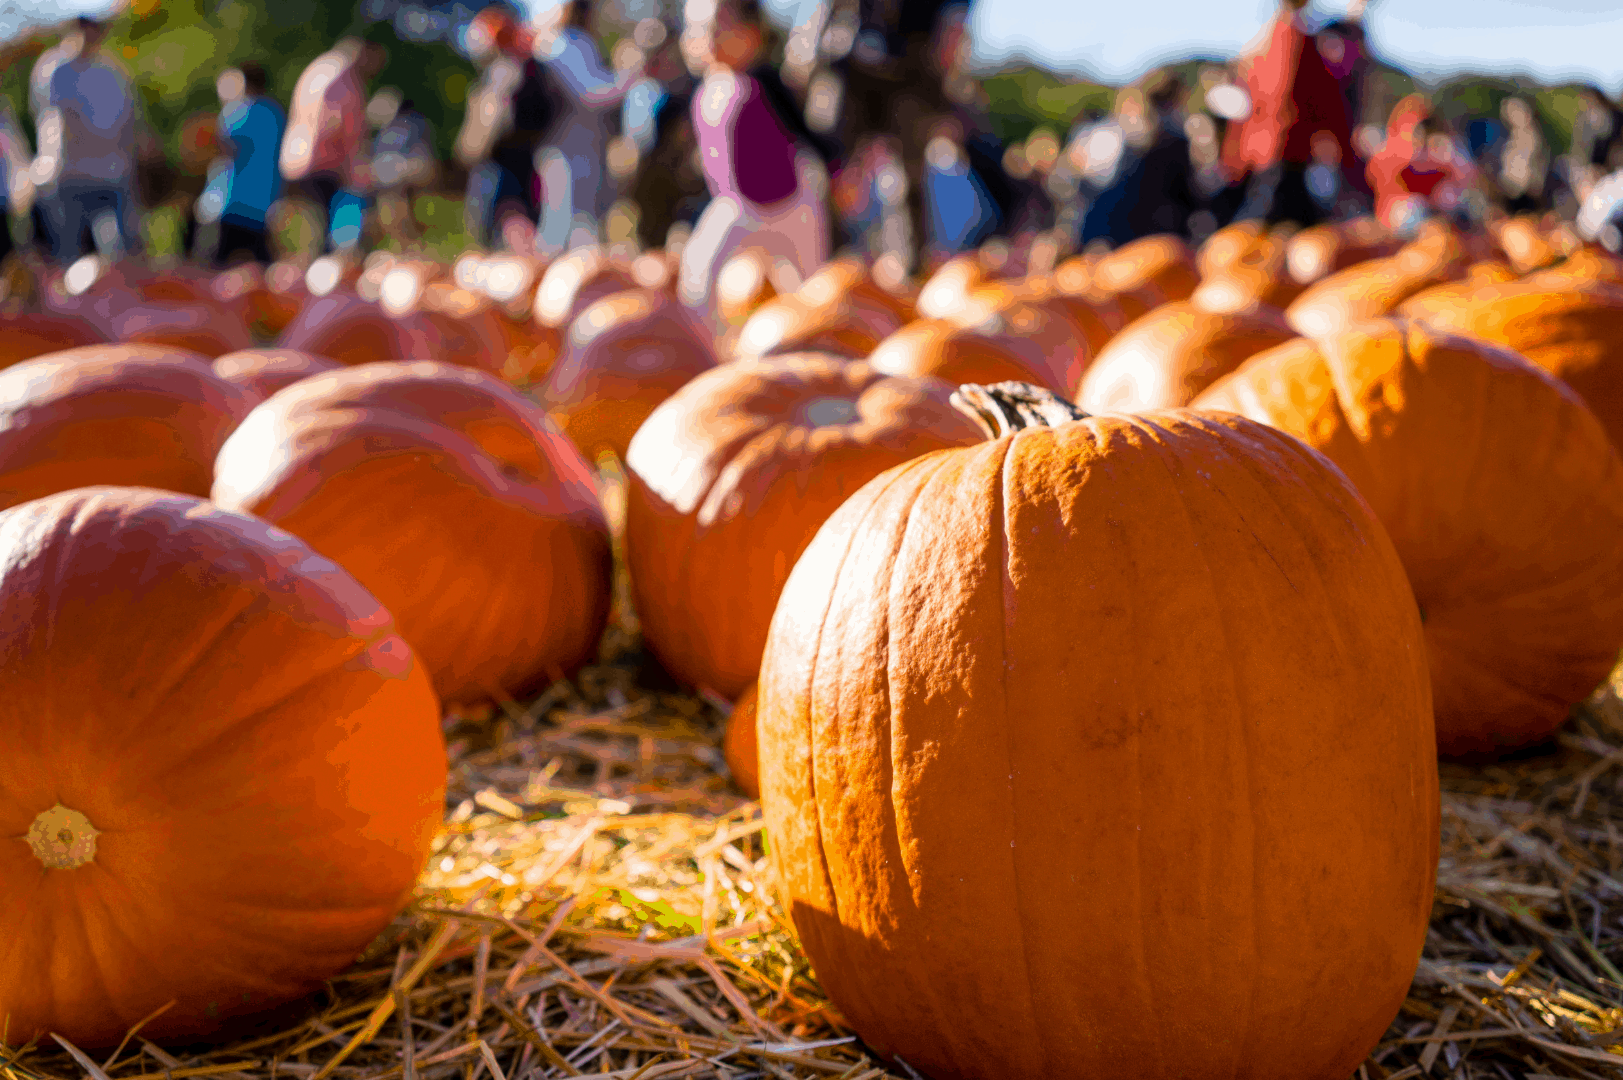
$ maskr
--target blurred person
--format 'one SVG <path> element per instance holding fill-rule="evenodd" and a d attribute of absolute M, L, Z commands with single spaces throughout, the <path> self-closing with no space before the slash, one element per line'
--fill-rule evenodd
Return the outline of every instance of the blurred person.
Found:
<path fill-rule="evenodd" d="M 697 144 L 691 106 L 697 81 L 683 62 L 678 37 L 659 26 L 658 41 L 648 41 L 653 50 L 643 79 L 633 86 L 624 103 L 621 128 L 636 147 L 636 164 L 628 187 L 631 199 L 638 208 L 637 229 L 639 242 L 643 248 L 661 247 L 675 224 L 695 225 L 709 199 L 709 190 L 697 161 Z"/>
<path fill-rule="evenodd" d="M 517 10 L 495 5 L 480 11 L 468 28 L 467 49 L 480 70 L 455 147 L 455 157 L 470 170 L 464 209 L 468 232 L 489 246 L 504 233 L 503 222 L 515 214 L 532 223 L 540 213 L 540 184 L 537 159 L 543 140 L 560 113 L 556 92 L 535 55 L 535 34 L 521 23 Z"/>
<path fill-rule="evenodd" d="M 29 148 L 9 102 L 0 97 L 0 264 L 4 263 L 13 252 L 12 215 L 24 215 L 31 211 L 34 200 Z"/>
<path fill-rule="evenodd" d="M 1541 210 L 1547 205 L 1544 192 L 1550 161 L 1548 144 L 1537 122 L 1532 106 L 1526 99 L 1512 96 L 1501 102 L 1501 116 L 1505 125 L 1505 133 L 1497 148 L 1497 183 L 1508 213 L 1516 214 Z"/>
<path fill-rule="evenodd" d="M 1308 190 L 1307 177 L 1314 160 L 1314 139 L 1322 134 L 1336 141 L 1346 184 L 1357 191 L 1366 188 L 1362 169 L 1352 145 L 1348 103 L 1342 87 L 1307 32 L 1300 13 L 1307 0 L 1281 0 L 1274 17 L 1239 63 L 1252 106 L 1249 116 L 1228 128 L 1223 153 L 1224 166 L 1233 181 L 1247 183 L 1244 202 L 1235 213 L 1237 218 L 1263 218 L 1270 224 L 1291 221 L 1307 227 L 1325 220 L 1326 213 Z"/>
<path fill-rule="evenodd" d="M 433 145 L 433 128 L 426 116 L 416 109 L 414 99 L 404 98 L 395 88 L 384 88 L 368 104 L 369 123 L 377 129 L 371 149 L 374 196 L 378 207 L 377 219 L 380 230 L 396 242 L 416 238 L 421 234 L 413 215 L 414 198 L 420 191 L 432 187 L 438 171 Z"/>
<path fill-rule="evenodd" d="M 1314 39 L 1315 46 L 1330 72 L 1342 89 L 1349 123 L 1355 126 L 1363 120 L 1366 110 L 1366 91 L 1368 76 L 1375 63 L 1369 52 L 1364 28 L 1361 21 L 1363 4 L 1354 2 L 1345 18 L 1333 20 L 1320 28 Z"/>
<path fill-rule="evenodd" d="M 1121 157 L 1113 182 L 1094 199 L 1083 219 L 1077 246 L 1083 247 L 1102 238 L 1116 245 L 1153 233 L 1172 233 L 1187 237 L 1190 216 L 1195 211 L 1194 170 L 1189 139 L 1184 130 L 1184 119 L 1178 106 L 1185 89 L 1180 79 L 1169 71 L 1154 72 L 1139 85 L 1125 88 L 1118 93 L 1115 116 L 1121 139 Z"/>
<path fill-rule="evenodd" d="M 880 136 L 896 139 L 899 169 L 905 178 L 906 219 L 913 244 L 925 235 L 925 207 L 923 199 L 924 154 L 937 118 L 950 110 L 944 87 L 955 69 L 961 66 L 968 50 L 967 23 L 969 5 L 961 0 L 801 0 L 786 49 L 784 73 L 787 84 L 803 95 L 809 90 L 814 72 L 824 66 L 839 83 L 842 106 L 840 124 L 845 157 L 854 154 L 865 139 Z M 966 147 L 976 143 L 972 132 L 966 132 Z"/>
<path fill-rule="evenodd" d="M 142 246 L 135 231 L 135 143 L 137 120 L 133 87 L 124 71 L 100 52 L 106 28 L 93 18 L 81 17 L 75 22 L 74 46 L 49 75 L 45 110 L 40 119 L 41 144 L 34 165 L 34 182 L 44 196 L 53 239 L 53 256 L 59 264 L 71 263 L 89 250 L 87 244 L 137 254 Z"/>
<path fill-rule="evenodd" d="M 28 87 L 28 107 L 35 124 L 35 147 L 43 147 L 45 143 L 44 120 L 49 109 L 50 80 L 56 69 L 83 48 L 83 39 L 77 24 L 70 24 L 59 41 L 43 50 L 38 56 L 30 72 Z M 46 198 L 36 197 L 31 211 L 34 229 L 33 242 L 46 257 L 53 257 L 56 245 Z M 46 171 L 52 163 L 35 158 L 36 173 L 30 176 L 36 191 L 47 186 Z"/>
<path fill-rule="evenodd" d="M 540 253 L 553 253 L 598 242 L 611 191 L 605 180 L 605 152 L 615 114 L 630 88 L 643 76 L 643 57 L 633 42 L 626 41 L 625 63 L 611 73 L 588 26 L 592 10 L 588 0 L 564 0 L 551 33 L 541 36 L 535 52 L 558 87 L 559 116 L 553 121 L 539 155 L 542 201 L 535 243 Z"/>
<path fill-rule="evenodd" d="M 802 281 L 828 258 L 830 235 L 824 196 L 827 180 L 813 150 L 799 141 L 774 107 L 762 84 L 749 74 L 761 51 L 760 15 L 757 0 L 720 0 L 707 20 L 690 22 L 695 59 L 706 66 L 692 106 L 701 164 L 712 196 L 683 251 L 678 281 L 680 297 L 718 331 L 721 325 L 715 297 L 715 277 L 730 257 L 750 248 L 762 251 L 776 267 L 787 267 Z"/>
<path fill-rule="evenodd" d="M 1567 173 L 1574 193 L 1580 201 L 1587 199 L 1590 188 L 1603 176 L 1623 167 L 1623 110 L 1598 86 L 1591 85 L 1581 88 L 1578 97 L 1578 110 L 1573 122 Z"/>
<path fill-rule="evenodd" d="M 1439 215 L 1453 216 L 1465 209 L 1464 196 L 1477 177 L 1467 155 L 1444 130 L 1434 123 L 1429 100 L 1420 94 L 1411 94 L 1398 102 L 1389 118 L 1386 142 L 1369 163 L 1368 175 L 1376 196 L 1374 212 L 1383 225 L 1402 235 L 1412 234 L 1425 219 Z"/>
<path fill-rule="evenodd" d="M 985 182 L 972 166 L 964 146 L 964 133 L 956 118 L 947 117 L 936 121 L 924 155 L 923 195 L 926 213 L 926 226 L 923 238 L 925 265 L 934 265 L 954 254 L 976 248 L 993 234 L 1002 216 Z"/>
<path fill-rule="evenodd" d="M 161 155 L 145 171 L 144 190 L 150 202 L 166 204 L 178 210 L 184 220 L 181 247 L 182 257 L 192 257 L 194 253 L 201 224 L 218 222 L 219 204 L 213 207 L 214 212 L 211 217 L 205 208 L 209 200 L 203 199 L 212 179 L 216 190 L 223 185 L 215 172 L 228 166 L 220 157 L 222 150 L 219 133 L 220 114 L 197 111 L 183 121 L 178 135 L 179 149 L 178 166 L 172 169 Z"/>
<path fill-rule="evenodd" d="M 251 63 L 222 73 L 216 84 L 222 105 L 219 123 L 221 143 L 231 158 L 224 186 L 223 203 L 219 219 L 219 237 L 213 260 L 217 266 L 224 266 L 243 256 L 268 266 L 273 260 L 267 240 L 267 214 L 282 192 L 282 179 L 278 165 L 287 122 L 285 113 L 275 101 L 266 95 L 267 77 L 263 67 Z"/>
<path fill-rule="evenodd" d="M 295 85 L 278 161 L 283 180 L 317 208 L 322 252 L 359 247 L 362 221 L 371 179 L 366 144 L 366 83 L 381 70 L 387 56 L 380 45 L 348 36 L 307 65 Z"/>

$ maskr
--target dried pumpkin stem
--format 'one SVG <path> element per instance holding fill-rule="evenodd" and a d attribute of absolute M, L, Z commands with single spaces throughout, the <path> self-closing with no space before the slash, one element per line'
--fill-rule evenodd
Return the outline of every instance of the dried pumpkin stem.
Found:
<path fill-rule="evenodd" d="M 992 440 L 1025 428 L 1055 426 L 1072 421 L 1087 418 L 1089 414 L 1050 391 L 1025 382 L 1007 381 L 988 386 L 976 384 L 963 384 L 951 395 L 950 402 L 955 408 L 976 421 Z"/>
<path fill-rule="evenodd" d="M 83 813 L 64 806 L 59 803 L 38 815 L 31 825 L 25 838 L 41 863 L 48 869 L 75 869 L 94 861 L 99 833 Z"/>

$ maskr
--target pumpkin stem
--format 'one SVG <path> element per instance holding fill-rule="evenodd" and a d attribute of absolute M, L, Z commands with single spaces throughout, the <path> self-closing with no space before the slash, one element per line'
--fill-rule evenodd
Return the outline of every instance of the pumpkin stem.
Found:
<path fill-rule="evenodd" d="M 25 837 L 39 861 L 48 869 L 75 869 L 94 861 L 96 854 L 97 838 L 100 834 L 84 814 L 58 804 L 36 816 Z"/>
<path fill-rule="evenodd" d="M 1075 420 L 1088 418 L 1089 414 L 1052 392 L 1029 383 L 1007 381 L 988 386 L 977 384 L 963 384 L 951 395 L 950 402 L 957 409 L 977 422 L 991 440 L 1022 429 L 1036 427 L 1051 427 Z"/>

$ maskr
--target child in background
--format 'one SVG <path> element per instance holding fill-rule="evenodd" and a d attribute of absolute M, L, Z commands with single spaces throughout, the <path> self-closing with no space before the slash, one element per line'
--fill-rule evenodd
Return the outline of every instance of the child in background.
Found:
<path fill-rule="evenodd" d="M 285 125 L 285 116 L 279 105 L 265 94 L 267 81 L 265 70 L 257 64 L 247 64 L 222 74 L 216 86 L 222 101 L 219 136 L 232 159 L 220 221 L 219 239 L 213 262 L 221 267 L 243 254 L 267 266 L 273 261 L 266 237 L 266 215 L 280 194 L 282 184 L 277 162 Z"/>
<path fill-rule="evenodd" d="M 733 256 L 751 248 L 762 251 L 778 273 L 787 270 L 797 280 L 806 278 L 828 257 L 829 232 L 823 192 L 827 184 L 812 149 L 791 133 L 795 125 L 779 115 L 763 85 L 748 73 L 761 54 L 764 36 L 756 0 L 689 0 L 687 31 L 690 63 L 704 75 L 692 106 L 702 168 L 712 197 L 683 252 L 678 285 L 682 301 L 697 310 L 715 330 L 720 328 L 714 282 L 721 267 Z"/>

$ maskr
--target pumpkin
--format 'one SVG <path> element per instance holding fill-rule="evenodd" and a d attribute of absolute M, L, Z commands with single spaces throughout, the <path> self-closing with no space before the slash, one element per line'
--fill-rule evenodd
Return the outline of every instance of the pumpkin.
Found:
<path fill-rule="evenodd" d="M 475 705 L 507 695 L 516 698 L 572 673 L 593 656 L 607 618 L 610 572 L 608 531 L 591 472 L 573 445 L 531 404 L 493 376 L 450 365 L 422 362 L 366 365 L 293 384 L 255 409 L 219 451 L 212 496 L 223 508 L 255 514 L 294 533 L 346 568 L 391 610 L 446 703 Z"/>
<path fill-rule="evenodd" d="M 941 265 L 923 286 L 917 299 L 917 315 L 922 318 L 950 319 L 970 292 L 990 280 L 990 274 L 980 257 L 972 253 L 954 256 Z"/>
<path fill-rule="evenodd" d="M 891 375 L 936 378 L 953 385 L 974 379 L 1030 381 L 1068 395 L 1080 382 L 1090 359 L 1082 333 L 1062 311 L 1019 303 L 983 316 L 978 324 L 968 325 L 950 320 L 916 319 L 881 342 L 868 359 L 876 371 Z M 1057 348 L 1047 343 L 1068 337 L 1069 345 Z"/>
<path fill-rule="evenodd" d="M 760 797 L 756 720 L 757 688 L 752 684 L 735 703 L 726 725 L 723 744 L 723 756 L 736 787 L 752 800 Z"/>
<path fill-rule="evenodd" d="M 112 316 L 109 324 L 115 337 L 122 342 L 164 346 L 196 353 L 212 358 L 253 347 L 254 342 L 242 318 L 229 312 L 223 305 L 194 302 L 183 303 L 150 301 L 122 310 Z"/>
<path fill-rule="evenodd" d="M 206 496 L 210 488 L 214 458 L 227 436 L 257 402 L 259 397 L 218 376 L 204 356 L 156 346 L 138 345 L 98 345 L 63 351 L 18 364 L 0 373 L 0 509 L 74 488 L 96 485 L 129 485 Z"/>
<path fill-rule="evenodd" d="M 1265 234 L 1258 237 L 1227 265 L 1204 277 L 1189 299 L 1200 308 L 1220 313 L 1237 312 L 1262 304 L 1281 309 L 1302 292 L 1305 287 L 1291 277 L 1287 263 L 1288 240 L 1278 235 Z"/>
<path fill-rule="evenodd" d="M 1207 237 L 1196 251 L 1194 257 L 1196 270 L 1201 279 L 1206 279 L 1217 275 L 1236 263 L 1242 256 L 1267 237 L 1267 226 L 1262 220 L 1252 219 L 1232 223 L 1217 230 Z"/>
<path fill-rule="evenodd" d="M 1392 256 L 1369 260 L 1330 275 L 1307 288 L 1286 310 L 1286 321 L 1303 336 L 1314 338 L 1335 336 L 1360 323 L 1387 315 L 1410 296 L 1461 276 L 1469 262 L 1453 234 L 1437 231 L 1416 240 Z"/>
<path fill-rule="evenodd" d="M 453 320 L 418 308 L 395 316 L 380 305 L 343 291 L 309 299 L 286 329 L 277 344 L 280 348 L 323 356 L 347 366 L 389 361 L 438 360 L 486 370 L 499 369 L 505 358 L 505 349 L 487 335 L 459 325 Z"/>
<path fill-rule="evenodd" d="M 883 339 L 900 328 L 909 316 L 907 302 L 884 291 L 867 276 L 866 268 L 855 259 L 840 259 L 816 271 L 795 293 L 765 302 L 743 323 L 735 349 L 738 358 L 759 357 L 799 352 L 819 352 L 857 359 L 867 357 Z"/>
<path fill-rule="evenodd" d="M 1336 272 L 1370 259 L 1391 254 L 1397 249 L 1397 244 L 1385 237 L 1384 232 L 1373 219 L 1356 219 L 1352 222 L 1314 226 L 1297 233 L 1288 240 L 1286 251 L 1286 267 L 1291 279 L 1304 288 Z"/>
<path fill-rule="evenodd" d="M 602 247 L 580 247 L 549 264 L 540 278 L 533 304 L 534 317 L 544 326 L 561 329 L 567 326 L 587 307 L 598 300 L 615 293 L 639 287 L 628 265 L 614 259 Z"/>
<path fill-rule="evenodd" d="M 1164 305 L 1135 321 L 1107 345 L 1083 378 L 1076 402 L 1089 413 L 1184 407 L 1213 382 L 1237 368 L 1251 356 L 1297 337 L 1278 310 L 1259 306 L 1233 314 L 1214 314 L 1200 309 L 1192 300 Z"/>
<path fill-rule="evenodd" d="M 338 370 L 343 366 L 326 358 L 284 349 L 262 348 L 235 352 L 216 358 L 212 365 L 216 375 L 243 388 L 257 401 L 268 397 L 287 386 L 314 375 Z"/>
<path fill-rule="evenodd" d="M 28 312 L 14 315 L 0 315 L 0 369 L 41 356 L 74 348 L 104 343 L 107 339 L 92 320 L 79 316 L 53 313 Z"/>
<path fill-rule="evenodd" d="M 1517 282 L 1484 289 L 1456 302 L 1428 306 L 1415 314 L 1439 329 L 1456 331 L 1515 351 L 1574 388 L 1599 418 L 1615 445 L 1623 449 L 1623 290 L 1602 285 L 1576 286 Z"/>
<path fill-rule="evenodd" d="M 383 608 L 345 572 L 284 531 L 194 498 L 141 489 L 96 487 L 64 493 L 0 512 L 0 741 L 0 833 L 0 1007 L 10 1044 L 20 1046 L 53 1031 L 86 1048 L 112 1045 L 145 1018 L 141 1037 L 168 1041 L 208 1035 L 229 1019 L 306 996 L 351 963 L 405 904 L 442 818 L 446 762 L 438 705 L 426 675 Z"/>
<path fill-rule="evenodd" d="M 975 427 L 951 408 L 946 383 L 888 376 L 861 362 L 805 355 L 723 365 L 698 376 L 655 409 L 631 442 L 626 459 L 628 474 L 626 556 L 635 608 L 649 649 L 677 680 L 734 699 L 754 682 L 773 609 L 790 568 L 825 518 L 868 479 L 889 467 L 932 450 L 974 441 Z"/>
<path fill-rule="evenodd" d="M 656 407 L 693 378 L 717 364 L 709 333 L 694 313 L 665 291 L 641 289 L 612 295 L 591 305 L 571 324 L 560 359 L 541 388 L 539 398 L 590 462 L 607 450 L 624 459 L 633 435 Z"/>
<path fill-rule="evenodd" d="M 1296 342 L 1258 356 L 1197 399 L 1194 407 L 1236 412 L 1279 428 L 1323 452 L 1348 476 L 1373 507 L 1403 561 L 1422 611 L 1441 751 L 1449 756 L 1498 754 L 1545 740 L 1607 674 L 1623 645 L 1623 466 L 1598 421 L 1571 390 L 1513 353 L 1405 321 L 1387 321 L 1318 343 Z"/>
<path fill-rule="evenodd" d="M 782 898 L 822 986 L 851 1027 L 878 1053 L 924 1075 L 974 1080 L 1020 1076 L 1343 1080 L 1373 1048 L 1404 1001 L 1428 927 L 1438 852 L 1439 804 L 1427 677 L 1415 600 L 1384 531 L 1345 478 L 1297 441 L 1245 419 L 1166 411 L 1071 420 L 1072 408 L 1029 387 L 992 404 L 1001 438 L 915 460 L 872 479 L 831 517 L 795 566 L 773 619 L 756 701 L 761 793 Z M 1162 1006 L 1171 1000 L 1196 1021 L 1169 1026 Z M 1057 426 L 1009 429 L 1053 415 Z"/>
<path fill-rule="evenodd" d="M 740 327 L 757 309 L 782 293 L 779 286 L 792 290 L 800 284 L 799 280 L 786 281 L 774 266 L 772 258 L 762 250 L 750 248 L 730 257 L 717 270 L 714 285 L 716 312 L 727 327 Z"/>
<path fill-rule="evenodd" d="M 1091 282 L 1094 289 L 1116 298 L 1127 320 L 1131 320 L 1164 303 L 1190 298 L 1200 283 L 1192 252 L 1180 238 L 1169 234 L 1156 234 L 1134 240 L 1114 251 L 1102 256 L 1092 264 Z"/>
<path fill-rule="evenodd" d="M 1539 227 L 1537 217 L 1519 216 L 1502 222 L 1492 233 L 1494 240 L 1503 251 L 1509 263 L 1521 274 L 1529 273 L 1555 263 L 1562 258 L 1562 252 L 1547 238 Z"/>

